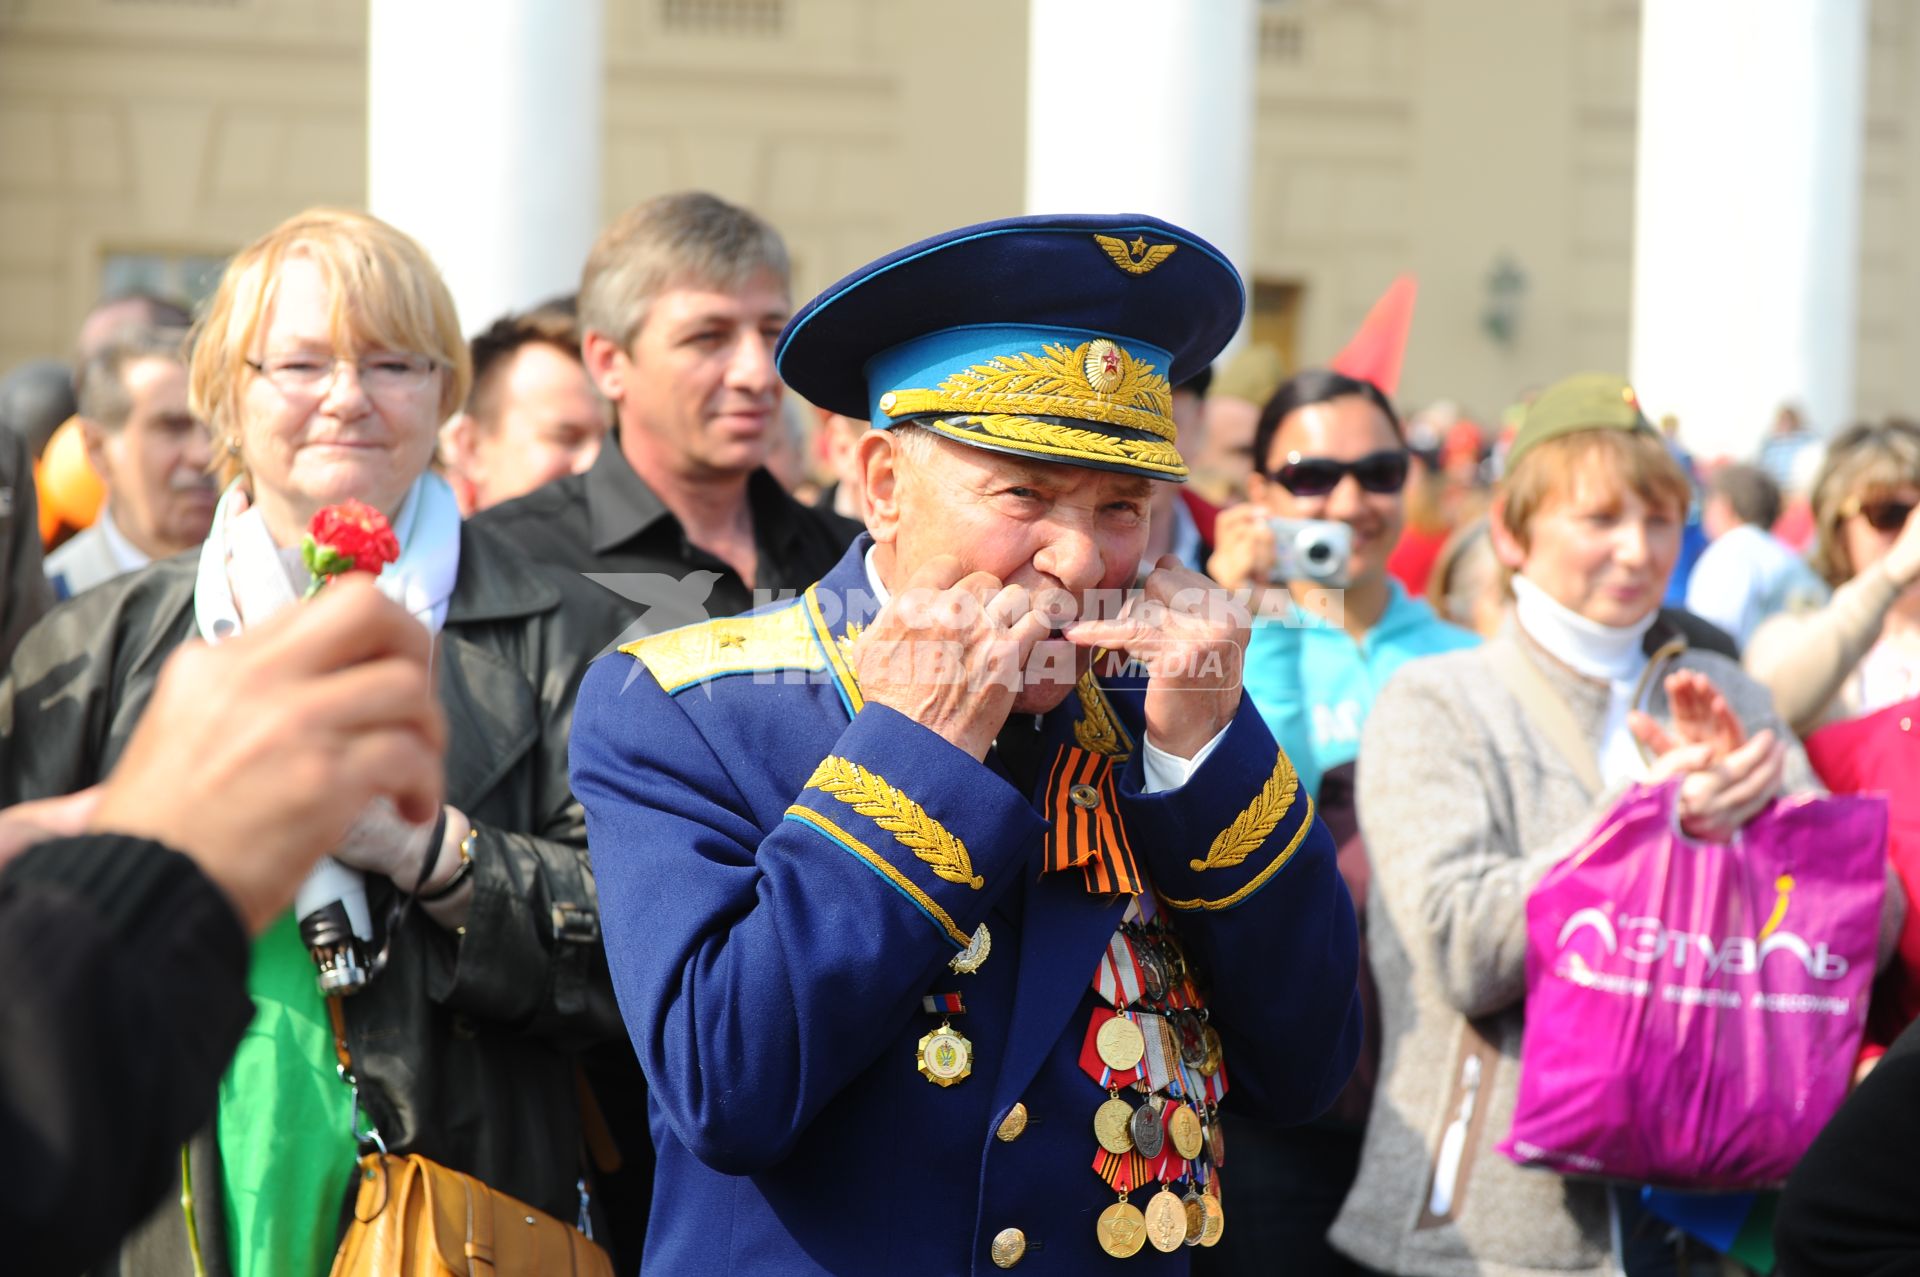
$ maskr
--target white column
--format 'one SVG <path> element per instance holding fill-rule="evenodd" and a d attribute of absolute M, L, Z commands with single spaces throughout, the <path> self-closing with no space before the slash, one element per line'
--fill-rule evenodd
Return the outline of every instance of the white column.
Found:
<path fill-rule="evenodd" d="M 1642 10 L 1631 374 L 1649 415 L 1678 414 L 1683 442 L 1697 453 L 1752 457 L 1781 401 L 1797 402 L 1813 427 L 1830 433 L 1853 413 L 1859 209 L 1862 165 L 1867 0 L 1646 0 Z"/>
<path fill-rule="evenodd" d="M 1147 213 L 1199 233 L 1247 274 L 1251 196 L 1250 181 L 1257 31 L 1254 0 L 1100 0 L 1031 0 L 1028 60 L 1026 207 L 1030 213 Z"/>
<path fill-rule="evenodd" d="M 368 146 L 370 211 L 417 238 L 438 264 L 452 290 L 464 330 L 474 334 L 503 314 L 577 288 L 581 267 L 599 226 L 602 141 L 602 0 L 370 0 L 369 13 Z"/>

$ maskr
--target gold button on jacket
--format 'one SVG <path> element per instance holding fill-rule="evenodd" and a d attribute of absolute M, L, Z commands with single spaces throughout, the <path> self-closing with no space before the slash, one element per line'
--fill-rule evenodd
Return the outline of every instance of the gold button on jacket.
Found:
<path fill-rule="evenodd" d="M 998 1233 L 992 1242 L 990 1253 L 993 1262 L 1000 1268 L 1011 1268 L 1019 1262 L 1026 1252 L 1026 1240 L 1023 1232 L 1016 1228 L 1007 1228 Z"/>

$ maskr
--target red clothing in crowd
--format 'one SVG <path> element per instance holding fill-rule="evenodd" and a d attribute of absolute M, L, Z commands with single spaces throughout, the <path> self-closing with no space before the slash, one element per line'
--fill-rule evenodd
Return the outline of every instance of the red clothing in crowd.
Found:
<path fill-rule="evenodd" d="M 1386 564 L 1387 572 L 1400 581 L 1410 595 L 1417 599 L 1424 597 L 1429 577 L 1447 538 L 1447 531 L 1424 532 L 1409 523 L 1403 530 L 1400 539 L 1390 554 Z"/>
<path fill-rule="evenodd" d="M 1815 732 L 1805 743 L 1809 760 L 1824 783 L 1836 794 L 1883 793 L 1889 801 L 1889 855 L 1910 902 L 1920 901 L 1920 787 L 1912 783 L 1920 771 L 1920 697 L 1854 719 L 1830 725 Z M 1877 1054 L 1920 1016 L 1920 909 L 1910 905 L 1898 942 L 1895 960 L 1875 982 L 1869 1011 L 1864 1054 Z"/>

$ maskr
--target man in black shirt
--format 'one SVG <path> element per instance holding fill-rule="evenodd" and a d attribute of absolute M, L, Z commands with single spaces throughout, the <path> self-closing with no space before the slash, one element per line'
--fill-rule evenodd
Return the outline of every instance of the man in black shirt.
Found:
<path fill-rule="evenodd" d="M 861 529 L 858 524 L 795 502 L 763 465 L 779 421 L 783 388 L 773 365 L 773 349 L 791 311 L 788 254 L 777 232 L 757 216 L 704 193 L 656 197 L 629 210 L 602 232 L 585 265 L 579 299 L 583 360 L 599 391 L 614 406 L 616 429 L 587 473 L 563 478 L 474 516 L 506 532 L 538 563 L 581 573 L 629 602 L 633 623 L 611 643 L 746 610 L 760 598 L 802 590 L 830 569 Z M 636 1272 L 651 1195 L 653 1162 L 643 1078 L 630 1046 L 591 1052 L 585 1067 L 618 1149 L 619 1169 L 601 1161 L 598 1191 L 610 1221 L 616 1267 Z"/>
<path fill-rule="evenodd" d="M 508 531 L 536 561 L 581 572 L 629 601 L 640 634 L 741 611 L 774 592 L 802 589 L 828 570 L 859 530 L 857 524 L 796 503 L 763 466 L 782 404 L 771 352 L 790 312 L 788 258 L 779 234 L 756 216 L 704 193 L 659 196 L 628 211 L 603 232 L 586 262 L 579 299 L 585 364 L 602 394 L 614 405 L 618 436 L 586 474 L 564 478 L 479 516 Z"/>

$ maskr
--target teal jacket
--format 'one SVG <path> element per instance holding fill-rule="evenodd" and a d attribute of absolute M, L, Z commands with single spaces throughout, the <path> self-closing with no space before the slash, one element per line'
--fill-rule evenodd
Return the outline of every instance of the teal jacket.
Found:
<path fill-rule="evenodd" d="M 1438 618 L 1425 602 L 1410 598 L 1398 581 L 1390 581 L 1391 598 L 1382 617 L 1359 643 L 1341 629 L 1290 605 L 1286 617 L 1256 620 L 1246 654 L 1245 689 L 1274 736 L 1292 760 L 1306 792 L 1317 797 L 1324 773 L 1357 757 L 1362 726 L 1381 687 L 1408 660 L 1478 645 L 1478 635 Z"/>

